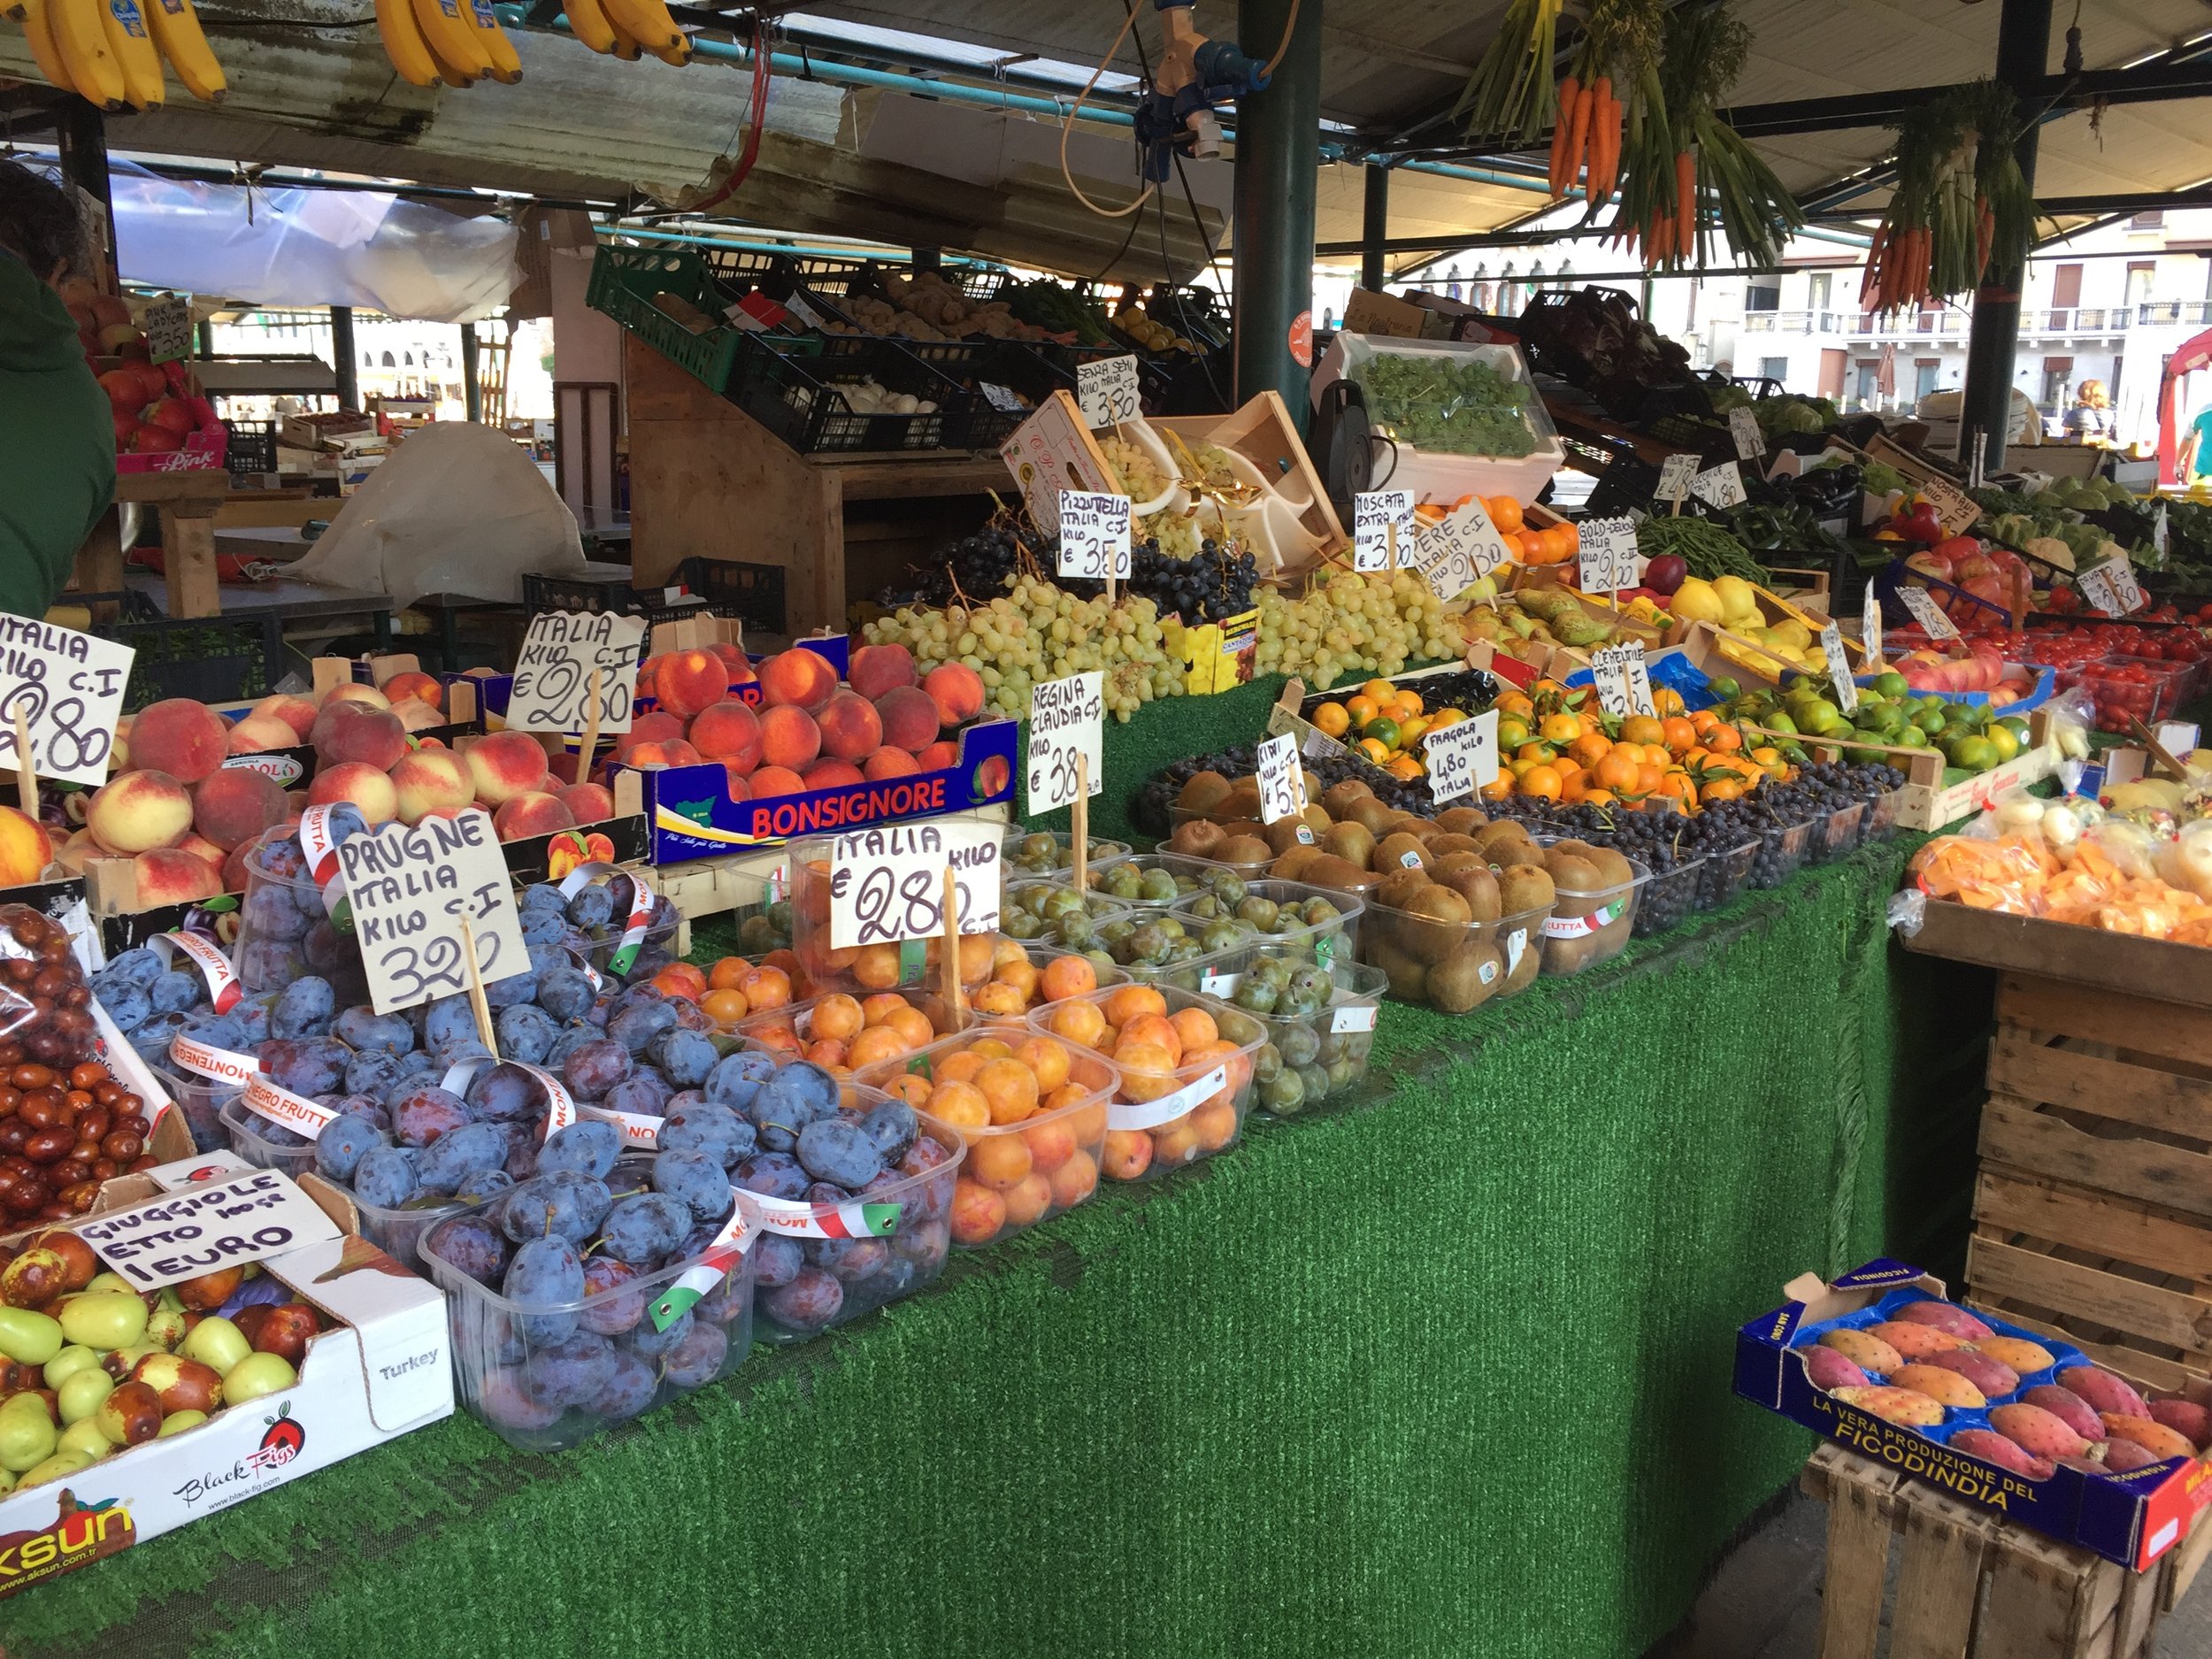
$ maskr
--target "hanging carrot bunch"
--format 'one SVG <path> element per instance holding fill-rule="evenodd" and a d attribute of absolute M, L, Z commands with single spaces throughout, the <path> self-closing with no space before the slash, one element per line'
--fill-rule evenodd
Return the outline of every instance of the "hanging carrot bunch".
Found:
<path fill-rule="evenodd" d="M 1861 310 L 1878 313 L 1938 303 L 1975 288 L 1994 256 L 2007 264 L 2020 258 L 2032 233 L 2035 207 L 2013 149 L 2019 129 L 2016 104 L 2008 88 L 1983 81 L 1917 111 L 1899 127 L 1895 158 L 1898 177 L 1889 207 L 1874 237 L 1860 296 Z"/>
<path fill-rule="evenodd" d="M 1553 132 L 1548 173 L 1552 196 L 1563 199 L 1580 183 L 1593 208 L 1610 199 L 1618 180 L 1627 117 L 1627 104 L 1615 93 L 1616 85 L 1633 89 L 1657 63 L 1668 0 L 1591 0 L 1581 39 L 1573 50 L 1570 70 L 1558 84 L 1559 113 Z"/>
<path fill-rule="evenodd" d="M 1495 36 L 1485 51 L 1453 111 L 1471 137 L 1509 137 L 1532 142 L 1555 121 L 1558 105 L 1552 68 L 1558 19 L 1565 0 L 1510 0 Z"/>

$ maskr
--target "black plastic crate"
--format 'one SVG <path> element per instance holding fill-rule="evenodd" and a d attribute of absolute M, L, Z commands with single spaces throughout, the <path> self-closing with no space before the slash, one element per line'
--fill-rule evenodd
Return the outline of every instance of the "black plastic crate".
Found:
<path fill-rule="evenodd" d="M 983 348 L 980 363 L 970 373 L 957 376 L 975 398 L 968 442 L 974 449 L 995 448 L 1057 389 L 1075 393 L 1078 379 L 1071 370 L 1060 366 L 1033 342 L 1004 340 Z M 988 384 L 1017 394 L 1027 405 L 1026 409 L 1001 409 L 982 388 Z"/>
<path fill-rule="evenodd" d="M 278 470 L 276 424 L 272 420 L 229 419 L 223 422 L 227 431 L 226 469 L 234 477 L 275 473 Z"/>
<path fill-rule="evenodd" d="M 641 588 L 621 580 L 524 573 L 522 609 L 529 618 L 549 612 L 593 614 L 610 613 L 641 617 L 654 623 L 680 620 L 709 609 L 704 601 L 687 592 L 681 581 Z"/>
<path fill-rule="evenodd" d="M 124 703 L 125 712 L 134 712 L 164 699 L 181 697 L 205 703 L 233 703 L 265 695 L 283 678 L 285 665 L 280 619 L 274 609 L 211 618 L 172 618 L 158 615 L 141 595 L 127 595 L 122 616 L 98 626 L 96 632 L 131 648 L 134 653 Z"/>
<path fill-rule="evenodd" d="M 973 399 L 960 385 L 895 342 L 871 337 L 832 335 L 797 340 L 751 334 L 744 339 L 731 387 L 730 397 L 787 445 L 803 453 L 962 448 L 967 442 Z M 837 387 L 870 379 L 890 391 L 930 401 L 937 406 L 926 414 L 863 414 L 853 410 Z"/>
<path fill-rule="evenodd" d="M 738 296 L 757 288 L 780 303 L 796 289 L 806 288 L 825 295 L 841 295 L 849 290 L 855 280 L 869 270 L 873 262 L 724 247 L 703 250 L 707 267 L 722 285 Z"/>
<path fill-rule="evenodd" d="M 741 620 L 750 629 L 774 634 L 787 634 L 787 572 L 781 567 L 694 555 L 679 566 L 687 588 L 704 601 L 715 615 Z"/>

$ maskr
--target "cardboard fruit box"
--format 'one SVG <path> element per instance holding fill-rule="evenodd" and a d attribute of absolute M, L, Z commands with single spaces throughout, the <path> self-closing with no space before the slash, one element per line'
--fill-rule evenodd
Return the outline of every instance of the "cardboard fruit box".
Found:
<path fill-rule="evenodd" d="M 2093 1473 L 2061 1463 L 2042 1478 L 2019 1473 L 1947 1443 L 1968 1427 L 1981 1427 L 1983 1413 L 1951 1407 L 1943 1422 L 1924 1430 L 1897 1425 L 1813 1385 L 1801 1348 L 1813 1328 L 1886 1310 L 1904 1293 L 1945 1300 L 1943 1281 L 1909 1264 L 1878 1258 L 1825 1285 L 1816 1273 L 1801 1276 L 1785 1287 L 1787 1302 L 1739 1329 L 1733 1375 L 1734 1392 L 1870 1459 L 1940 1487 L 1954 1497 L 2141 1571 L 2177 1543 L 2212 1500 L 2212 1466 L 2202 1456 L 2171 1459 L 2124 1474 Z M 2036 1342 L 2058 1356 L 2058 1367 L 2087 1363 L 2063 1341 L 1977 1310 L 1977 1316 L 2003 1333 Z M 2039 1371 L 2021 1378 L 2022 1389 L 2049 1379 Z M 2169 1393 L 2129 1378 L 2147 1397 Z"/>
<path fill-rule="evenodd" d="M 439 1291 L 358 1237 L 357 1218 L 346 1194 L 311 1174 L 296 1185 L 279 1171 L 250 1169 L 226 1153 L 164 1165 L 127 1179 L 134 1189 L 69 1225 L 127 1238 L 136 1225 L 163 1226 L 165 1206 L 203 1200 L 199 1220 L 214 1212 L 204 1203 L 227 1183 L 242 1183 L 242 1202 L 289 1204 L 255 1217 L 319 1215 L 329 1223 L 316 1238 L 263 1258 L 261 1270 L 323 1314 L 326 1327 L 311 1340 L 292 1386 L 219 1411 L 195 1429 L 118 1451 L 84 1470 L 0 1498 L 0 1596 L 16 1594 L 452 1414 L 452 1368 L 444 1301 Z"/>

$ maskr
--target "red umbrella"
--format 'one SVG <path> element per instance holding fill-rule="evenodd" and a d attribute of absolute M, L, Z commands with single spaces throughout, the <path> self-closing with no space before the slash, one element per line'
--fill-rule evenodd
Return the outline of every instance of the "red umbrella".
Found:
<path fill-rule="evenodd" d="M 2167 484 L 2178 484 L 2177 455 L 2178 450 L 2177 403 L 2180 377 L 2195 370 L 2212 365 L 2212 329 L 2186 341 L 2169 359 L 2162 376 L 2159 399 L 2159 454 L 2161 482 Z"/>

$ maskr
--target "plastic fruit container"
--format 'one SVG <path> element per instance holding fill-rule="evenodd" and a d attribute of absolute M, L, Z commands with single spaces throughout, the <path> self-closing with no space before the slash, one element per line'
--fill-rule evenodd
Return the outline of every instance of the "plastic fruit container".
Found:
<path fill-rule="evenodd" d="M 1071 995 L 1130 982 L 1130 974 L 1102 957 L 1103 952 L 1081 953 L 1036 944 L 1018 947 L 1018 956 L 1027 972 L 1017 968 L 1009 953 L 1016 949 L 1013 941 L 1002 941 L 991 979 L 976 989 L 969 1002 L 975 1019 L 983 1024 L 1021 1024 L 1030 1010 Z"/>
<path fill-rule="evenodd" d="M 856 1204 L 812 1204 L 791 1200 L 763 1203 L 764 1236 L 749 1254 L 757 1256 L 754 1300 L 756 1333 L 764 1342 L 801 1342 L 927 1286 L 941 1273 L 950 1246 L 951 1205 L 967 1147 L 958 1131 L 926 1114 L 917 1114 L 919 1130 L 915 1150 L 909 1152 L 897 1174 L 884 1179 L 858 1205 L 864 1217 L 850 1216 Z M 887 1205 L 896 1210 L 889 1232 L 877 1236 L 839 1236 L 851 1233 L 850 1221 L 862 1218 Z M 918 1149 L 925 1141 L 935 1150 L 923 1156 Z"/>
<path fill-rule="evenodd" d="M 1138 984 L 1168 986 L 1195 993 L 1208 976 L 1240 971 L 1253 957 L 1256 949 L 1248 942 L 1214 951 L 1202 949 L 1187 919 L 1171 911 L 1153 916 L 1132 915 L 1118 918 L 1102 933 L 1100 946 L 1128 980 Z"/>
<path fill-rule="evenodd" d="M 219 1109 L 219 1119 L 227 1133 L 229 1148 L 254 1167 L 278 1170 L 292 1178 L 316 1170 L 315 1143 L 264 1118 L 243 1105 L 242 1092 L 237 1092 Z"/>
<path fill-rule="evenodd" d="M 1009 826 L 1002 845 L 1002 861 L 1008 882 L 1028 877 L 1056 877 L 1071 875 L 1074 867 L 1072 833 L 1025 830 L 1018 826 Z M 1126 843 L 1093 836 L 1089 842 L 1087 866 L 1094 869 L 1133 856 L 1133 849 Z"/>
<path fill-rule="evenodd" d="M 1325 968 L 1317 964 L 1264 956 L 1244 973 L 1226 977 L 1206 992 L 1228 1008 L 1259 1020 L 1267 1038 L 1254 1057 L 1253 1110 L 1282 1118 L 1307 1115 L 1364 1079 L 1387 979 L 1380 969 L 1341 959 Z"/>
<path fill-rule="evenodd" d="M 697 1269 L 702 1279 L 712 1275 L 697 1254 L 593 1294 L 557 1302 L 526 1303 L 480 1281 L 440 1249 L 458 1248 L 458 1240 L 430 1236 L 419 1254 L 423 1271 L 447 1296 L 460 1403 L 511 1445 L 531 1451 L 565 1450 L 583 1443 L 610 1426 L 718 1380 L 740 1366 L 750 1352 L 756 1270 L 761 1253 L 758 1239 L 664 1330 L 657 1329 L 651 1305 Z M 464 1210 L 488 1211 L 497 1199 Z"/>
<path fill-rule="evenodd" d="M 1763 841 L 1755 836 L 1735 848 L 1707 855 L 1702 864 L 1697 904 L 1699 910 L 1717 910 L 1734 902 L 1749 886 L 1755 862 L 1762 851 Z"/>
<path fill-rule="evenodd" d="M 220 1121 L 227 1133 L 230 1149 L 253 1166 L 278 1170 L 293 1178 L 318 1171 L 315 1144 L 271 1123 L 246 1107 L 242 1096 L 235 1096 L 220 1109 Z M 469 1206 L 453 1202 L 426 1203 L 417 1199 L 402 1207 L 387 1209 L 366 1202 L 345 1182 L 333 1183 L 347 1192 L 357 1212 L 359 1234 L 411 1269 L 421 1270 L 420 1244 L 423 1236 L 435 1223 Z"/>
<path fill-rule="evenodd" d="M 1770 826 L 1762 832 L 1759 852 L 1755 857 L 1749 877 L 1750 886 L 1767 890 L 1782 885 L 1797 872 L 1805 862 L 1812 832 L 1810 820 L 1793 825 Z"/>
<path fill-rule="evenodd" d="M 1828 862 L 1843 856 L 1858 847 L 1862 825 L 1867 810 L 1867 803 L 1863 798 L 1815 819 L 1814 844 L 1809 853 L 1814 862 Z"/>
<path fill-rule="evenodd" d="M 2161 669 L 2141 663 L 2116 661 L 2090 666 L 2081 681 L 2094 701 L 2093 723 L 2098 730 L 2110 733 L 2128 733 L 2131 718 L 2149 724 L 2170 716 L 2177 706 L 2176 681 Z"/>
<path fill-rule="evenodd" d="M 1860 827 L 1862 844 L 1893 834 L 1897 823 L 1903 793 L 1903 785 L 1894 788 L 1876 790 L 1867 796 L 1868 810 Z"/>
<path fill-rule="evenodd" d="M 1133 1181 L 1151 1179 L 1220 1152 L 1235 1142 L 1252 1097 L 1255 1056 L 1268 1039 L 1263 1022 L 1217 1000 L 1173 987 L 1139 984 L 1072 998 L 1029 1016 L 1031 1029 L 1094 1050 L 1111 1030 L 1117 1039 L 1109 1057 L 1119 1079 L 1110 1109 L 1101 1171 L 1110 1179 Z M 1172 1028 L 1173 1042 L 1158 1027 L 1139 1025 L 1149 1014 Z"/>
<path fill-rule="evenodd" d="M 242 1091 L 235 1086 L 218 1082 L 187 1071 L 161 1069 L 157 1074 L 183 1113 L 196 1150 L 204 1153 L 232 1147 L 232 1133 L 222 1115 L 226 1106 L 240 1098 Z"/>
<path fill-rule="evenodd" d="M 587 953 L 591 964 L 596 971 L 626 984 L 649 979 L 674 959 L 675 938 L 684 918 L 678 913 L 649 925 L 628 972 L 618 976 L 614 973 L 613 960 L 621 945 L 621 930 L 618 923 L 610 927 L 604 939 L 592 943 Z"/>
<path fill-rule="evenodd" d="M 1541 926 L 1553 911 L 1550 903 L 1492 920 L 1461 922 L 1439 919 L 1376 902 L 1371 904 L 1362 933 L 1360 961 L 1385 972 L 1389 995 L 1399 1001 L 1431 1006 L 1449 1013 L 1466 1013 L 1489 1001 L 1524 992 L 1539 977 Z"/>
<path fill-rule="evenodd" d="M 966 1157 L 955 1186 L 949 1219 L 954 1244 L 976 1248 L 1017 1234 L 1087 1200 L 1096 1190 L 1109 1105 L 1121 1080 L 1115 1066 L 1088 1048 L 1022 1026 L 980 1029 L 945 1039 L 906 1058 L 879 1064 L 860 1074 L 858 1081 L 906 1099 L 933 1119 L 953 1125 L 966 1140 Z"/>
<path fill-rule="evenodd" d="M 1079 895 L 1068 877 L 1007 882 L 1001 901 L 1000 931 L 1007 936 L 1025 943 L 1043 943 L 1066 949 L 1089 949 L 1099 928 L 1108 922 L 1132 913 L 1132 908 L 1096 892 Z"/>
<path fill-rule="evenodd" d="M 1560 887 L 1551 915 L 1541 924 L 1542 957 L 1541 973 L 1548 977 L 1568 977 L 1620 955 L 1632 935 L 1643 887 L 1653 879 L 1648 868 L 1634 859 L 1625 859 L 1632 873 L 1630 879 L 1586 890 Z"/>
<path fill-rule="evenodd" d="M 941 938 L 870 944 L 861 947 L 833 947 L 830 920 L 830 874 L 834 837 L 814 837 L 789 844 L 787 866 L 794 950 L 814 993 L 840 990 L 861 993 L 935 982 Z M 963 983 L 972 987 L 987 979 L 995 934 L 963 934 L 959 955 Z M 957 819 L 964 827 L 975 820 Z"/>
<path fill-rule="evenodd" d="M 1153 912 L 1170 908 L 1197 891 L 1198 883 L 1193 871 L 1202 866 L 1202 861 L 1190 860 L 1175 855 L 1138 854 L 1090 872 L 1091 892 L 1134 911 Z"/>
<path fill-rule="evenodd" d="M 950 1005 L 933 989 L 911 985 L 860 996 L 846 992 L 831 992 L 745 1018 L 727 1029 L 744 1048 L 769 1052 L 779 1058 L 810 1058 L 839 1075 L 886 1059 L 902 1058 L 973 1021 L 956 1021 Z M 842 1053 L 810 1052 L 826 1042 L 842 1045 Z M 869 1038 L 871 1029 L 882 1034 Z"/>
<path fill-rule="evenodd" d="M 1632 931 L 1635 937 L 1649 936 L 1667 931 L 1685 920 L 1695 907 L 1704 883 L 1705 856 L 1694 856 L 1679 860 L 1669 869 L 1653 871 L 1637 905 Z"/>
<path fill-rule="evenodd" d="M 241 982 L 249 994 L 279 991 L 307 973 L 330 981 L 336 1008 L 369 1002 L 368 986 L 355 936 L 337 930 L 325 907 L 321 892 L 306 872 L 291 842 L 257 848 L 243 857 L 247 885 L 241 902 L 233 960 Z"/>
<path fill-rule="evenodd" d="M 1171 908 L 1210 950 L 1248 945 L 1274 953 L 1307 957 L 1326 965 L 1338 958 L 1356 959 L 1359 931 L 1368 901 L 1336 890 L 1276 879 L 1248 879 L 1217 872 L 1201 878 L 1201 890 Z"/>

